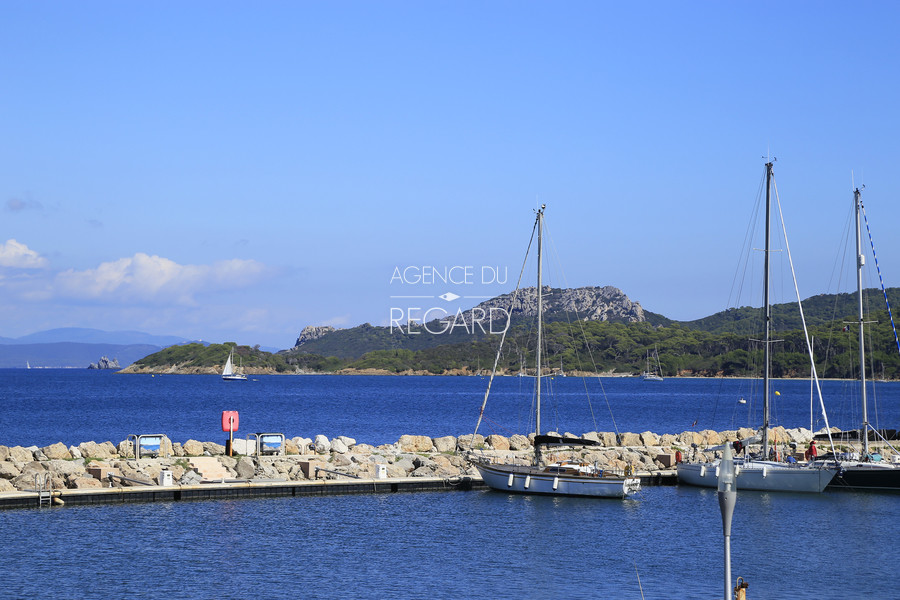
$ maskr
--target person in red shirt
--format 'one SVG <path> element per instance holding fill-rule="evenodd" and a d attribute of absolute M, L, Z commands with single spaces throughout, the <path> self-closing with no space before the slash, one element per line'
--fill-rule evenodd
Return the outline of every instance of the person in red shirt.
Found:
<path fill-rule="evenodd" d="M 806 459 L 812 461 L 816 460 L 817 456 L 817 450 L 814 439 L 810 443 L 808 448 L 805 454 L 806 455 Z"/>

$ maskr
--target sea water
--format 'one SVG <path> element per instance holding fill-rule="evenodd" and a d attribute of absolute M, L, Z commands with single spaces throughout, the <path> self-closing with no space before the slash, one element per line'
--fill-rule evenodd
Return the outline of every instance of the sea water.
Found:
<path fill-rule="evenodd" d="M 531 497 L 488 491 L 412 493 L 109 505 L 0 511 L 0 541 L 4 548 L 3 598 L 442 598 L 723 598 L 723 531 L 715 490 L 684 487 L 652 487 L 627 500 Z M 897 598 L 893 549 L 900 513 L 900 500 L 894 495 L 873 493 L 773 494 L 739 491 L 732 532 L 732 575 L 748 581 L 750 599 L 811 598 L 822 599 Z"/>
<path fill-rule="evenodd" d="M 0 597 L 110 598 L 115 597 L 209 598 L 534 598 L 557 597 L 636 598 L 721 598 L 723 594 L 723 537 L 716 490 L 682 487 L 649 487 L 628 500 L 530 497 L 483 491 L 232 500 L 7 510 L 0 511 L 0 534 L 6 574 Z M 211 376 L 125 376 L 93 371 L 0 371 L 0 445 L 22 445 L 124 439 L 128 433 L 165 433 L 175 441 L 221 439 L 220 410 L 240 410 L 241 431 L 279 431 L 289 435 L 349 435 L 369 444 L 391 443 L 405 432 L 436 436 L 470 432 L 479 411 L 486 381 L 474 377 L 397 377 L 275 376 L 231 384 Z M 732 575 L 750 582 L 749 598 L 898 598 L 892 549 L 900 520 L 900 495 L 892 493 L 771 494 L 739 491 L 732 533 Z M 556 378 L 554 394 L 547 394 L 547 422 L 574 420 L 572 431 L 610 430 L 631 431 L 681 432 L 693 425 L 721 429 L 744 426 L 758 406 L 745 381 L 672 380 L 659 383 L 606 379 L 602 391 L 590 389 L 592 412 L 565 412 L 564 401 L 585 385 L 580 379 Z M 496 380 L 484 426 L 502 432 L 527 427 L 532 380 L 524 377 Z M 809 426 L 809 381 L 774 383 L 779 405 L 800 404 L 777 412 L 787 426 Z M 880 426 L 896 428 L 898 389 L 889 383 L 878 392 Z M 835 405 L 853 409 L 856 402 L 841 381 L 823 385 Z"/>
<path fill-rule="evenodd" d="M 404 434 L 435 436 L 472 434 L 480 411 L 489 377 L 412 377 L 315 375 L 299 376 L 253 376 L 246 382 L 227 382 L 214 375 L 122 375 L 104 371 L 64 369 L 0 369 L 0 445 L 44 446 L 58 441 L 70 445 L 88 441 L 117 443 L 134 434 L 164 434 L 177 443 L 191 440 L 224 442 L 226 436 L 221 429 L 222 410 L 239 411 L 238 438 L 251 433 L 283 433 L 288 437 L 347 436 L 372 445 L 395 443 Z M 762 421 L 760 384 L 754 379 L 667 379 L 662 382 L 644 382 L 637 378 L 596 378 L 546 377 L 542 399 L 542 431 L 582 433 L 592 431 L 678 433 L 688 430 L 758 428 Z M 500 376 L 494 380 L 479 433 L 526 434 L 534 430 L 534 378 Z M 777 380 L 772 383 L 772 425 L 820 429 L 824 424 L 817 396 L 811 406 L 809 380 Z M 857 428 L 861 419 L 858 395 L 854 382 L 826 381 L 821 385 L 831 426 Z M 877 385 L 869 394 L 869 419 L 877 427 L 900 428 L 900 382 Z"/>

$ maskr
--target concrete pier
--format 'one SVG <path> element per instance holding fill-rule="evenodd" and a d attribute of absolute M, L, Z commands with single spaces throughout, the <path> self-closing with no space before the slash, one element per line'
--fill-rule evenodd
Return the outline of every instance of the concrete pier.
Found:
<path fill-rule="evenodd" d="M 405 492 L 466 491 L 487 489 L 479 476 L 461 476 L 452 478 L 416 477 L 377 479 L 326 479 L 306 481 L 240 481 L 210 482 L 194 485 L 154 485 L 90 489 L 62 489 L 53 491 L 52 502 L 43 504 L 50 507 L 143 502 L 163 502 L 280 497 L 343 495 L 348 494 L 385 494 Z M 0 493 L 0 509 L 35 508 L 41 506 L 39 493 L 23 491 Z M 676 485 L 677 479 L 675 472 L 636 473 L 641 478 L 643 486 Z"/>

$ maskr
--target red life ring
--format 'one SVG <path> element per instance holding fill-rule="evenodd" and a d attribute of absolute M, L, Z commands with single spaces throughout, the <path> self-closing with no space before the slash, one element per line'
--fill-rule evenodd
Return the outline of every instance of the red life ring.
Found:
<path fill-rule="evenodd" d="M 681 463 L 683 459 L 683 457 L 681 451 L 676 451 L 675 455 L 675 459 L 676 463 Z"/>

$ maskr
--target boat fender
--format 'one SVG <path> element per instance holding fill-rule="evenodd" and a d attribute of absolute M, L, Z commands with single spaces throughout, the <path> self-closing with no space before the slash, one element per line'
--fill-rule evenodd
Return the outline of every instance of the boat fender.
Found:
<path fill-rule="evenodd" d="M 683 461 L 683 456 L 681 451 L 680 450 L 675 452 L 675 460 L 676 464 L 680 463 Z"/>

